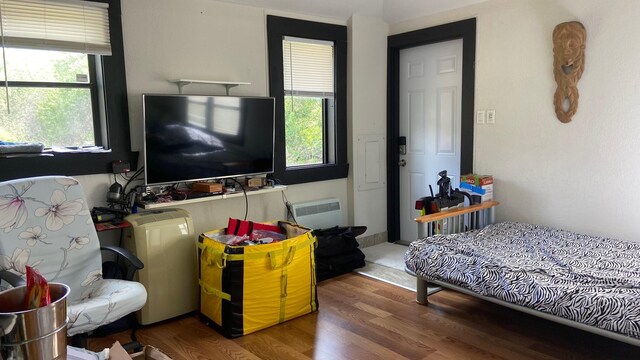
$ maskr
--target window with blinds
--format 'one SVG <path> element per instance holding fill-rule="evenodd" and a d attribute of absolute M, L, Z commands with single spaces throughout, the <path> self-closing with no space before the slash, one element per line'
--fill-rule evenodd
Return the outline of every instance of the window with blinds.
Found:
<path fill-rule="evenodd" d="M 290 37 L 285 37 L 282 44 L 283 50 L 283 69 L 285 112 L 286 166 L 291 167 L 330 163 L 331 140 L 327 137 L 328 120 L 333 119 L 335 86 L 334 55 L 333 43 L 328 41 Z"/>
<path fill-rule="evenodd" d="M 101 57 L 111 55 L 111 47 L 108 8 L 107 3 L 71 0 L 0 0 L 0 39 L 3 55 L 0 74 L 4 75 L 4 96 L 0 96 L 0 141 L 13 142 L 41 143 L 47 148 L 90 146 L 109 146 L 106 134 L 101 133 L 105 121 L 103 103 L 100 98 L 104 92 L 98 80 Z"/>
<path fill-rule="evenodd" d="M 348 177 L 347 104 L 347 47 L 348 43 L 346 26 L 298 19 L 267 15 L 267 34 L 269 81 L 269 93 L 275 100 L 274 179 L 283 184 L 296 184 L 344 178 Z"/>
<path fill-rule="evenodd" d="M 3 46 L 24 48 L 53 50 L 102 55 L 111 55 L 108 10 L 108 4 L 88 1 L 40 0 L 0 0 L 0 14 L 2 42 Z"/>
<path fill-rule="evenodd" d="M 307 39 L 288 37 L 283 40 L 284 91 L 286 95 L 302 95 L 322 97 L 333 97 L 334 91 L 334 68 L 333 43 L 326 41 Z"/>

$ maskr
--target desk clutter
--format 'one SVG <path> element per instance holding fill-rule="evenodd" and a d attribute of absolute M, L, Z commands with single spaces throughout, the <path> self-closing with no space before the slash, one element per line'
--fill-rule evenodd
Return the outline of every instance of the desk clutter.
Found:
<path fill-rule="evenodd" d="M 170 186 L 160 187 L 148 187 L 144 190 L 140 190 L 135 201 L 140 204 L 159 203 L 178 201 L 223 195 L 226 194 L 258 190 L 264 188 L 271 188 L 275 185 L 273 181 L 262 177 L 256 177 L 254 178 L 247 178 L 243 180 L 229 179 L 217 181 L 185 183 L 183 185 L 175 184 Z"/>

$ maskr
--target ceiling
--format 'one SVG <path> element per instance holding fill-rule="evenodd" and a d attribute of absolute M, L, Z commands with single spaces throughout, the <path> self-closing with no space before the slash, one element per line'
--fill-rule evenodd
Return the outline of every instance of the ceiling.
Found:
<path fill-rule="evenodd" d="M 415 18 L 429 15 L 482 2 L 487 0 L 220 0 L 227 2 L 277 10 L 337 19 L 345 21 L 354 14 L 381 18 L 387 23 L 392 24 Z"/>

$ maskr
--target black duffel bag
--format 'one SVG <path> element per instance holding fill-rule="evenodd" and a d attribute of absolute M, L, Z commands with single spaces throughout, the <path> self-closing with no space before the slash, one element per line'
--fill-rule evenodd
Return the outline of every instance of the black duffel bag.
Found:
<path fill-rule="evenodd" d="M 355 226 L 341 227 L 337 226 L 330 228 L 314 230 L 313 231 L 318 243 L 315 252 L 315 257 L 331 257 L 347 253 L 357 249 L 359 245 L 356 239 L 356 237 L 362 234 L 367 230 L 367 226 Z"/>
<path fill-rule="evenodd" d="M 316 272 L 316 281 L 322 281 L 339 275 L 344 274 L 365 266 L 365 256 L 360 249 L 356 237 L 364 233 L 368 227 L 364 226 L 354 226 L 352 227 L 337 227 L 315 230 L 313 232 L 317 239 L 318 244 L 315 250 Z"/>

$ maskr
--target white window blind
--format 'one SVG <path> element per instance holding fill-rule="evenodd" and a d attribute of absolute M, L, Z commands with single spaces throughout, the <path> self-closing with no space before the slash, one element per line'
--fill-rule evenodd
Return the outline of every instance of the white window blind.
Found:
<path fill-rule="evenodd" d="M 0 29 L 4 46 L 37 49 L 43 49 L 101 55 L 111 55 L 111 51 L 109 29 L 108 4 L 95 2 L 75 0 L 0 0 Z"/>
<path fill-rule="evenodd" d="M 333 97 L 334 93 L 334 58 L 333 43 L 328 41 L 324 41 L 289 37 L 285 37 L 283 41 L 284 85 L 285 95 L 300 95 L 326 97 Z"/>

